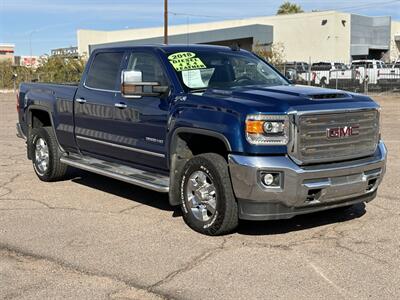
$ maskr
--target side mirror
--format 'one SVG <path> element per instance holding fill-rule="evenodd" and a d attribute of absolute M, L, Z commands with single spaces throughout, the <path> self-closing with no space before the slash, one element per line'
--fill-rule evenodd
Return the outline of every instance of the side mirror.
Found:
<path fill-rule="evenodd" d="M 142 77 L 142 72 L 134 70 L 123 70 L 121 74 L 121 93 L 124 97 L 139 98 L 143 96 L 159 96 L 164 93 L 168 92 L 168 86 L 161 86 L 159 82 L 143 82 Z"/>

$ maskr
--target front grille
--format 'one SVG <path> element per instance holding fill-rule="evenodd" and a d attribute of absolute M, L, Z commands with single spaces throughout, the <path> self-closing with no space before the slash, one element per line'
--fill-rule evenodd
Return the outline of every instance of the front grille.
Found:
<path fill-rule="evenodd" d="M 325 114 L 300 115 L 297 123 L 296 142 L 291 156 L 302 164 L 319 163 L 326 162 L 341 161 L 354 158 L 372 155 L 376 149 L 379 137 L 379 112 L 376 110 L 365 110 L 361 111 Z M 349 134 L 349 126 L 353 129 L 353 134 Z"/>

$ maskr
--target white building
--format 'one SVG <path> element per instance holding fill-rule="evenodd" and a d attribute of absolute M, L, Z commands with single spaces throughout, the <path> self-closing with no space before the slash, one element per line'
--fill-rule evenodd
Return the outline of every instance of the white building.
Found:
<path fill-rule="evenodd" d="M 262 17 L 206 23 L 174 26 L 169 26 L 169 43 L 207 43 L 227 45 L 235 43 L 246 49 L 250 49 L 258 44 L 268 47 L 273 43 L 283 46 L 285 59 L 289 61 L 319 61 L 323 60 L 348 62 L 352 59 L 369 58 L 383 58 L 393 60 L 399 56 L 400 48 L 400 22 L 393 21 L 390 16 L 372 17 L 334 11 L 316 12 Z M 78 50 L 80 54 L 88 53 L 96 47 L 133 45 L 155 43 L 162 43 L 163 27 L 151 28 L 133 29 L 113 31 L 79 30 L 77 34 L 78 44 Z"/>

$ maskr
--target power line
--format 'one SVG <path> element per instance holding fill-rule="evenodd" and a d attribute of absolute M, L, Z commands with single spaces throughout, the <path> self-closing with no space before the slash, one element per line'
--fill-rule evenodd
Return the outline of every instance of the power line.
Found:
<path fill-rule="evenodd" d="M 352 6 L 342 7 L 335 8 L 334 10 L 339 10 L 356 9 L 361 9 L 370 7 L 379 6 L 379 7 L 384 6 L 398 2 L 400 3 L 400 0 L 391 0 L 393 1 L 388 1 L 384 2 L 377 4 L 379 3 L 366 3 Z"/>
<path fill-rule="evenodd" d="M 169 11 L 168 13 L 172 15 L 179 16 L 184 16 L 195 17 L 212 18 L 223 18 L 223 16 L 215 16 L 207 15 L 195 14 L 191 14 L 179 12 L 175 12 Z"/>
<path fill-rule="evenodd" d="M 317 12 L 339 11 L 342 10 L 355 10 L 362 9 L 370 7 L 378 6 L 380 7 L 385 6 L 396 3 L 400 3 L 400 0 L 390 0 L 392 1 L 388 1 L 377 4 L 378 3 L 366 3 L 357 5 L 341 7 L 336 7 L 328 9 L 324 9 L 319 11 L 314 11 Z M 263 16 L 250 17 L 246 16 L 241 16 L 230 18 L 220 15 L 212 15 L 194 14 L 190 13 L 178 12 L 169 11 L 168 13 L 175 16 L 197 17 L 204 18 L 222 19 L 227 20 L 241 19 L 252 18 L 262 18 Z M 280 16 L 280 18 L 290 19 L 291 18 L 295 18 L 296 13 L 295 15 Z M 304 12 L 307 13 L 313 13 L 311 12 Z"/>

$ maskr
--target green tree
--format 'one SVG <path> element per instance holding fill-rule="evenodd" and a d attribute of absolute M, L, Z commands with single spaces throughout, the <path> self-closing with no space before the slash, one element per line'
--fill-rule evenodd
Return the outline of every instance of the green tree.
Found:
<path fill-rule="evenodd" d="M 48 57 L 43 60 L 41 65 L 35 71 L 35 76 L 37 81 L 45 82 L 68 83 L 75 83 L 79 82 L 82 73 L 84 69 L 85 63 L 83 59 L 79 58 L 57 57 Z"/>
<path fill-rule="evenodd" d="M 33 81 L 42 82 L 67 83 L 78 83 L 83 72 L 86 62 L 81 58 L 55 57 L 48 57 L 43 59 L 42 60 L 41 65 L 36 69 L 28 68 L 30 67 L 12 65 L 9 61 L 0 62 L 0 89 L 12 89 L 15 81 L 16 87 L 22 82 L 29 82 Z"/>
<path fill-rule="evenodd" d="M 293 14 L 300 13 L 304 12 L 300 5 L 286 1 L 278 8 L 277 15 L 288 14 Z"/>
<path fill-rule="evenodd" d="M 32 76 L 32 72 L 29 68 L 21 66 L 13 66 L 10 61 L 2 61 L 4 62 L 0 62 L 0 89 L 9 89 L 13 88 L 14 84 L 14 80 L 17 88 L 19 84 L 20 83 L 26 81 L 30 81 Z M 16 77 L 13 76 L 16 75 Z"/>

